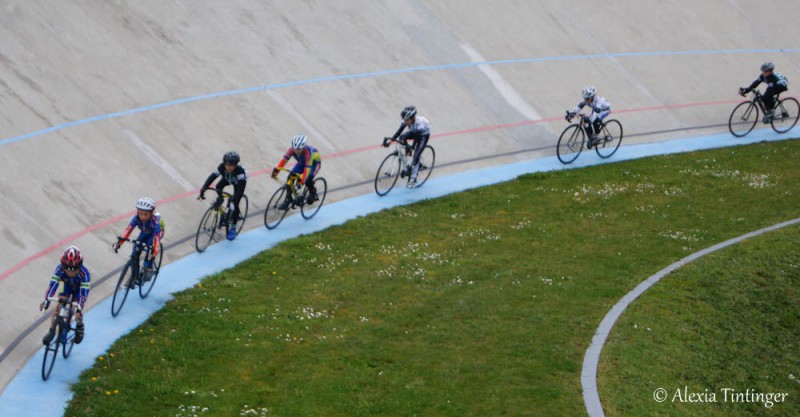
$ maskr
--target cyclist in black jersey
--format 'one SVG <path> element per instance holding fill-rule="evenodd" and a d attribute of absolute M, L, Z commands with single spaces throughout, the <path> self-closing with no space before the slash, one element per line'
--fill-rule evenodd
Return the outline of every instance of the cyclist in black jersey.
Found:
<path fill-rule="evenodd" d="M 228 241 L 236 238 L 236 227 L 240 216 L 239 203 L 245 191 L 247 179 L 247 174 L 245 168 L 239 164 L 240 160 L 239 154 L 234 151 L 229 151 L 223 157 L 223 162 L 209 176 L 201 188 L 198 200 L 205 199 L 204 192 L 209 189 L 212 182 L 218 177 L 222 177 L 215 186 L 215 190 L 217 194 L 217 198 L 214 204 L 218 207 L 223 201 L 222 193 L 224 187 L 228 185 L 235 187 L 229 202 L 233 204 L 233 210 L 231 223 L 227 236 Z"/>

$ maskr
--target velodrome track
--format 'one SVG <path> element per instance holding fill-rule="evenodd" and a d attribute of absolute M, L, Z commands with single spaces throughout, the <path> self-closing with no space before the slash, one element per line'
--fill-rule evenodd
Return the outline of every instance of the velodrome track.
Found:
<path fill-rule="evenodd" d="M 274 165 L 292 134 L 304 130 L 327 156 L 324 171 L 339 200 L 371 192 L 368 184 L 384 151 L 374 145 L 395 127 L 399 108 L 413 101 L 432 120 L 440 167 L 436 176 L 552 155 L 556 137 L 565 124 L 559 115 L 576 102 L 579 89 L 592 82 L 614 104 L 616 116 L 625 123 L 627 145 L 720 132 L 736 98 L 734 89 L 754 78 L 759 62 L 770 58 L 791 80 L 798 78 L 798 3 L 785 0 L 764 4 L 756 1 L 695 2 L 683 0 L 654 4 L 632 0 L 603 4 L 587 1 L 537 1 L 522 5 L 500 0 L 490 8 L 475 0 L 445 1 L 262 2 L 242 0 L 226 5 L 147 1 L 129 5 L 64 4 L 57 7 L 38 1 L 8 1 L 0 18 L 0 109 L 0 150 L 6 170 L 0 181 L 4 191 L 0 269 L 0 289 L 9 296 L 0 308 L 0 388 L 4 386 L 40 346 L 42 327 L 27 330 L 40 320 L 37 305 L 61 247 L 75 242 L 86 252 L 96 278 L 109 274 L 125 261 L 108 250 L 109 243 L 127 220 L 133 201 L 144 194 L 158 199 L 168 226 L 166 261 L 173 262 L 192 252 L 190 244 L 174 244 L 192 233 L 204 207 L 189 197 L 226 150 L 238 148 L 252 174 Z M 264 176 L 254 176 L 247 190 L 257 211 L 276 186 Z M 88 306 L 94 308 L 111 293 L 108 284 L 94 287 Z"/>
<path fill-rule="evenodd" d="M 421 189 L 409 190 L 400 188 L 381 198 L 372 193 L 343 200 L 326 206 L 309 222 L 296 214 L 288 218 L 276 229 L 269 231 L 262 227 L 242 233 L 234 242 L 223 242 L 212 246 L 203 254 L 193 253 L 164 267 L 153 292 L 146 300 L 139 300 L 135 295 L 128 301 L 118 317 L 112 318 L 109 313 L 111 300 L 107 298 L 86 314 L 86 323 L 94 323 L 91 337 L 75 348 L 69 359 L 57 359 L 53 373 L 47 382 L 41 381 L 41 365 L 43 350 L 39 350 L 11 382 L 0 397 L 0 415 L 38 417 L 43 417 L 61 414 L 71 396 L 70 385 L 76 381 L 82 371 L 92 366 L 98 356 L 103 355 L 117 339 L 133 330 L 171 299 L 173 294 L 197 284 L 206 276 L 229 268 L 287 239 L 321 230 L 354 218 L 390 208 L 469 189 L 511 180 L 523 174 L 564 169 L 556 157 L 551 156 L 497 167 L 489 167 L 431 179 Z M 587 410 L 592 417 L 604 415 L 597 391 L 596 379 L 597 365 L 602 347 L 616 320 L 630 303 L 669 272 L 701 256 L 742 240 L 756 234 L 752 233 L 739 238 L 735 238 L 688 256 L 647 279 L 618 303 L 599 327 L 592 344 L 587 351 L 581 378 Z M 655 143 L 628 146 L 621 149 L 612 161 L 620 161 L 650 156 L 787 139 L 800 135 L 800 126 L 781 136 L 765 130 L 756 131 L 744 139 L 736 139 L 726 134 L 721 134 Z M 589 154 L 587 158 L 575 162 L 575 168 L 610 162 Z M 798 223 L 800 218 L 777 226 L 781 227 Z M 758 233 L 776 229 L 772 226 Z"/>

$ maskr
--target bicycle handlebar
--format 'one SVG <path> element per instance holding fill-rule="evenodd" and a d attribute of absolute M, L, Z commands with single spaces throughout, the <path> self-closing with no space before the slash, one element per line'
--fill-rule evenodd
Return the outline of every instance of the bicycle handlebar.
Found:
<path fill-rule="evenodd" d="M 44 310 L 47 310 L 49 307 L 49 303 L 52 302 L 57 302 L 66 305 L 66 304 L 70 304 L 74 307 L 80 312 L 82 312 L 82 308 L 78 302 L 74 301 L 68 303 L 60 297 L 48 297 L 45 299 L 45 303 Z"/>
<path fill-rule="evenodd" d="M 118 253 L 119 247 L 115 244 L 121 241 L 124 242 L 129 242 L 135 245 L 135 246 L 139 246 L 143 249 L 150 248 L 153 246 L 145 242 L 128 238 L 120 237 L 122 236 L 117 236 L 117 241 L 114 243 L 113 248 L 115 253 Z"/>

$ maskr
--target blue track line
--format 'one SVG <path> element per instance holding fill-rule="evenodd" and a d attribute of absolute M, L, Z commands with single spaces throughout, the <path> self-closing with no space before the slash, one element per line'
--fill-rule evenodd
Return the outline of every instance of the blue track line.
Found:
<path fill-rule="evenodd" d="M 788 139 L 800 133 L 800 126 L 782 136 L 766 129 L 754 131 L 745 138 L 735 138 L 726 133 L 653 143 L 624 146 L 610 160 L 604 160 L 591 153 L 585 153 L 572 165 L 565 167 L 554 156 L 460 173 L 446 177 L 432 178 L 420 189 L 408 190 L 404 188 L 393 189 L 386 197 L 367 194 L 324 206 L 313 220 L 306 221 L 296 215 L 286 218 L 277 229 L 269 231 L 259 228 L 242 233 L 234 242 L 223 241 L 210 247 L 202 254 L 193 253 L 162 268 L 158 281 L 149 297 L 142 301 L 132 293 L 118 317 L 112 318 L 110 314 L 111 296 L 94 306 L 85 314 L 86 338 L 82 344 L 75 347 L 69 359 L 58 358 L 49 381 L 41 381 L 42 348 L 35 354 L 9 384 L 0 397 L 0 416 L 51 417 L 63 414 L 67 402 L 73 396 L 69 386 L 77 381 L 80 373 L 94 365 L 97 357 L 105 354 L 116 340 L 136 328 L 173 298 L 173 294 L 196 285 L 205 277 L 232 267 L 283 241 L 300 235 L 313 233 L 350 220 L 389 208 L 447 195 L 465 190 L 504 182 L 529 173 L 562 170 L 652 156 Z"/>
<path fill-rule="evenodd" d="M 118 112 L 100 115 L 65 123 L 14 137 L 0 140 L 0 146 L 30 139 L 67 128 L 169 107 L 216 98 L 326 82 L 402 74 L 425 71 L 446 70 L 467 68 L 485 65 L 499 65 L 578 60 L 618 58 L 702 55 L 760 53 L 800 53 L 800 48 L 760 48 L 755 49 L 688 50 L 684 51 L 624 52 L 614 53 L 540 57 L 515 59 L 509 59 L 422 66 L 351 74 L 326 76 L 322 77 L 264 85 L 178 99 Z"/>

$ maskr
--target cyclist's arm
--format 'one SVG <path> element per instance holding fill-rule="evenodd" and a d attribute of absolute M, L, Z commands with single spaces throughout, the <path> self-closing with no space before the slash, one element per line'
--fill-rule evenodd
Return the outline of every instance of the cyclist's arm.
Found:
<path fill-rule="evenodd" d="M 160 248 L 160 239 L 162 234 L 160 222 L 160 218 L 156 218 L 155 216 L 151 216 L 151 221 L 154 225 L 153 226 L 153 240 L 152 244 L 151 257 L 154 258 L 158 255 Z"/>
<path fill-rule="evenodd" d="M 202 193 L 209 188 L 211 184 L 216 178 L 220 176 L 220 173 L 216 171 L 212 171 L 212 172 L 205 181 L 203 185 L 200 190 L 201 190 L 201 194 Z"/>
<path fill-rule="evenodd" d="M 746 87 L 745 92 L 749 92 L 751 91 L 759 85 L 762 81 L 762 77 L 760 76 L 754 80 L 750 85 L 751 86 Z"/>
<path fill-rule="evenodd" d="M 59 274 L 60 265 L 56 267 L 56 268 L 49 282 L 48 287 L 46 291 L 44 296 L 45 300 L 54 297 L 57 290 L 59 286 L 60 279 Z"/>
<path fill-rule="evenodd" d="M 575 108 L 574 108 L 569 112 L 574 115 L 578 113 L 586 104 L 586 102 L 584 101 L 580 101 Z"/>
<path fill-rule="evenodd" d="M 83 310 L 85 306 L 86 301 L 88 298 L 91 286 L 90 284 L 91 280 L 91 275 L 88 270 L 85 266 L 81 266 L 81 272 L 80 270 L 81 280 L 81 284 L 80 286 L 78 303 L 80 306 L 81 310 Z"/>
<path fill-rule="evenodd" d="M 401 122 L 401 125 L 393 135 L 392 138 L 392 140 L 397 140 L 400 136 L 405 127 L 406 127 L 404 123 Z"/>
<path fill-rule="evenodd" d="M 289 147 L 289 149 L 283 157 L 279 162 L 276 169 L 280 169 L 284 167 L 287 162 L 291 159 L 293 153 L 293 149 Z"/>

